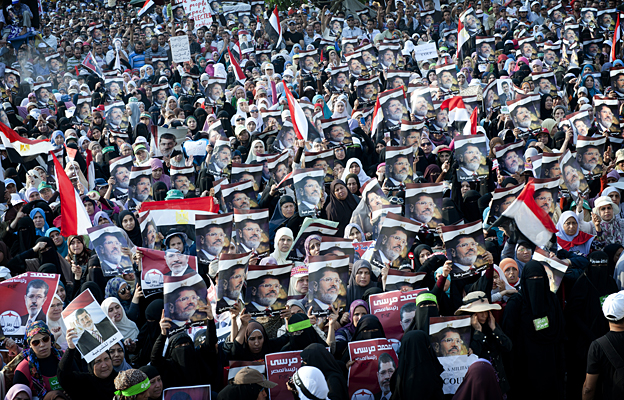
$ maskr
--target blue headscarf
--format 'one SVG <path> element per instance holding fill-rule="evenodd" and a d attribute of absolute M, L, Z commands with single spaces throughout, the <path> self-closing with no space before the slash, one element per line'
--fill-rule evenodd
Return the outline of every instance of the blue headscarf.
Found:
<path fill-rule="evenodd" d="M 591 76 L 594 81 L 593 86 L 591 89 L 587 89 L 588 91 L 589 98 L 591 99 L 597 94 L 601 94 L 600 90 L 596 87 L 596 77 L 593 76 L 589 74 L 586 74 L 582 76 L 581 80 L 580 87 L 585 87 L 585 82 L 588 77 Z"/>
<path fill-rule="evenodd" d="M 58 253 L 64 258 L 68 255 L 68 246 L 65 238 L 63 236 L 63 241 L 61 246 L 57 246 L 56 248 Z M 60 229 L 56 228 L 57 227 L 52 227 L 47 230 L 45 234 L 46 237 L 50 237 L 51 233 L 54 232 L 58 232 L 60 235 Z"/>
<path fill-rule="evenodd" d="M 443 267 L 440 267 L 435 271 L 434 276 L 437 283 L 437 276 L 442 274 L 443 272 Z M 449 289 L 445 291 L 446 295 L 450 297 L 450 287 L 449 285 Z M 451 281 L 451 277 L 450 273 L 447 277 L 447 281 Z"/>
<path fill-rule="evenodd" d="M 65 142 L 65 137 L 62 131 L 61 130 L 57 130 L 52 133 L 51 139 L 51 143 L 54 145 L 55 149 L 59 149 L 62 148 Z M 55 138 L 57 137 L 59 136 L 63 137 L 63 144 L 62 144 L 58 146 L 55 143 Z"/>
<path fill-rule="evenodd" d="M 324 119 L 329 119 L 332 117 L 332 113 L 325 101 L 323 96 L 321 95 L 317 95 L 313 97 L 313 99 L 312 103 L 315 104 L 320 100 L 323 105 L 323 113 Z"/>
<path fill-rule="evenodd" d="M 106 298 L 110 297 L 114 297 L 118 299 L 121 304 L 126 312 L 129 310 L 131 304 L 131 300 L 122 300 L 119 296 L 118 291 L 124 284 L 128 285 L 127 288 L 129 290 L 133 289 L 127 283 L 124 279 L 118 276 L 113 278 L 106 284 L 105 291 L 105 296 Z"/>
<path fill-rule="evenodd" d="M 43 217 L 44 221 L 44 227 L 41 229 L 34 228 L 36 229 L 36 235 L 42 237 L 46 236 L 46 233 L 49 228 L 49 226 L 45 218 L 46 218 L 45 213 L 41 208 L 33 208 L 30 213 L 29 215 L 32 220 L 37 213 L 38 213 Z"/>

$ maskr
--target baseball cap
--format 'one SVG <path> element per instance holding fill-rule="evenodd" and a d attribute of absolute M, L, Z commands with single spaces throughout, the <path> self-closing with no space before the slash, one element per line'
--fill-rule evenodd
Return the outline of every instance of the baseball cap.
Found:
<path fill-rule="evenodd" d="M 53 187 L 49 184 L 45 182 L 41 182 L 38 187 L 38 191 L 40 191 L 44 189 L 48 188 L 53 190 Z"/>
<path fill-rule="evenodd" d="M 624 318 L 624 291 L 620 291 L 620 292 L 609 295 L 605 300 L 602 306 L 602 309 L 606 319 L 613 322 L 618 321 Z"/>
<path fill-rule="evenodd" d="M 140 118 L 151 118 L 151 115 L 147 113 L 142 113 L 140 116 Z"/>
<path fill-rule="evenodd" d="M 95 181 L 95 186 L 97 187 L 101 187 L 108 186 L 108 184 L 106 180 L 102 178 L 96 178 Z"/>
<path fill-rule="evenodd" d="M 4 180 L 5 186 L 6 187 L 11 184 L 16 185 L 16 184 L 15 180 L 11 179 L 12 178 L 8 178 Z"/>
<path fill-rule="evenodd" d="M 182 199 L 184 198 L 184 194 L 179 190 L 173 189 L 168 191 L 166 196 L 165 200 L 178 199 Z"/>
<path fill-rule="evenodd" d="M 233 382 L 235 385 L 252 384 L 257 384 L 265 388 L 271 389 L 278 384 L 264 379 L 264 376 L 260 372 L 255 369 L 249 367 L 245 367 L 238 372 L 235 376 Z"/>
<path fill-rule="evenodd" d="M 11 199 L 10 201 L 12 206 L 14 206 L 21 203 L 25 203 L 25 202 L 18 193 L 12 193 L 11 195 Z"/>
<path fill-rule="evenodd" d="M 523 6 L 519 8 L 519 12 L 528 12 L 528 9 L 524 6 Z"/>

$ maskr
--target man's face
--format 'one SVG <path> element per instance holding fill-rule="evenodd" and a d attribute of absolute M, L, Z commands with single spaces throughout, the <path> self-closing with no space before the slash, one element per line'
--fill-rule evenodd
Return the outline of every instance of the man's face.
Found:
<path fill-rule="evenodd" d="M 451 72 L 447 71 L 443 71 L 441 75 L 440 74 L 439 83 L 441 88 L 448 90 L 451 88 L 452 84 L 452 76 Z"/>
<path fill-rule="evenodd" d="M 258 223 L 252 222 L 254 223 L 247 223 L 243 229 L 242 227 L 242 232 L 241 236 L 242 242 L 246 247 L 256 250 L 260 244 L 261 240 L 261 236 L 263 231 Z"/>
<path fill-rule="evenodd" d="M 384 238 L 384 247 L 383 251 L 387 258 L 392 261 L 396 260 L 403 252 L 407 244 L 407 234 L 401 230 L 397 230 Z"/>
<path fill-rule="evenodd" d="M 583 154 L 581 162 L 582 165 L 586 170 L 591 171 L 598 165 L 600 158 L 600 153 L 598 149 L 593 147 L 591 147 Z"/>
<path fill-rule="evenodd" d="M 89 313 L 85 312 L 86 313 L 80 314 L 77 318 L 78 322 L 84 329 L 88 330 L 92 330 L 93 328 L 93 321 Z"/>
<path fill-rule="evenodd" d="M 294 146 L 294 144 L 296 136 L 293 129 L 291 128 L 287 128 L 287 129 L 283 131 L 282 140 L 281 140 L 286 148 L 290 148 Z"/>
<path fill-rule="evenodd" d="M 151 183 L 149 177 L 143 177 L 137 182 L 136 187 L 136 193 L 135 195 L 138 200 L 143 201 L 144 201 L 149 197 L 151 189 Z"/>
<path fill-rule="evenodd" d="M 250 208 L 250 200 L 248 196 L 244 193 L 242 192 L 239 192 L 235 193 L 232 199 L 232 205 L 235 209 L 244 210 L 249 210 Z"/>
<path fill-rule="evenodd" d="M 186 289 L 181 291 L 178 298 L 173 305 L 169 305 L 172 319 L 180 321 L 186 321 L 190 319 L 197 309 L 198 305 L 199 298 L 194 290 L 190 289 Z"/>
<path fill-rule="evenodd" d="M 504 159 L 505 169 L 511 173 L 515 173 L 518 171 L 520 164 L 520 158 L 516 152 L 512 151 L 511 151 L 506 154 L 505 153 Z"/>
<path fill-rule="evenodd" d="M 405 138 L 405 141 L 404 145 L 407 146 L 418 146 L 420 141 L 420 132 L 415 130 L 410 130 L 412 131 L 409 131 Z"/>
<path fill-rule="evenodd" d="M 526 107 L 519 107 L 515 117 L 515 122 L 518 127 L 522 128 L 529 129 L 531 125 L 531 115 L 529 111 Z"/>
<path fill-rule="evenodd" d="M 378 367 L 378 372 L 377 376 L 379 385 L 383 393 L 387 393 L 391 391 L 390 385 L 390 381 L 393 374 L 395 370 L 395 367 L 391 361 L 386 363 L 380 363 Z M 410 314 L 415 314 L 415 311 Z"/>
<path fill-rule="evenodd" d="M 128 170 L 125 166 L 121 166 L 116 169 L 115 174 L 116 186 L 118 186 L 124 188 L 128 188 L 130 179 L 130 174 Z"/>
<path fill-rule="evenodd" d="M 122 123 L 123 112 L 120 108 L 116 107 L 111 110 L 110 115 L 111 123 L 118 126 Z"/>
<path fill-rule="evenodd" d="M 313 57 L 311 56 L 307 56 L 304 61 L 303 68 L 308 71 L 312 71 L 313 70 L 315 65 L 315 61 Z"/>
<path fill-rule="evenodd" d="M 116 236 L 108 235 L 104 238 L 104 242 L 102 244 L 102 255 L 104 259 L 116 265 L 120 263 L 122 256 L 121 247 L 121 243 Z"/>
<path fill-rule="evenodd" d="M 344 139 L 345 135 L 345 131 L 343 127 L 338 125 L 333 125 L 335 126 L 332 126 L 329 133 L 330 139 L 331 141 L 338 142 L 342 142 Z"/>
<path fill-rule="evenodd" d="M 222 250 L 224 245 L 225 233 L 223 229 L 219 227 L 211 227 L 206 233 L 203 237 L 204 243 L 204 249 L 213 256 L 217 256 Z"/>
<path fill-rule="evenodd" d="M 451 356 L 460 355 L 463 342 L 458 332 L 447 332 L 444 337 L 440 342 L 442 356 Z"/>
<path fill-rule="evenodd" d="M 159 141 L 159 148 L 163 156 L 167 156 L 171 154 L 176 144 L 176 143 L 175 139 L 168 138 L 164 137 L 161 137 Z"/>
<path fill-rule="evenodd" d="M 465 237 L 460 239 L 455 247 L 454 251 L 450 251 L 454 262 L 462 265 L 471 266 L 473 265 L 477 258 L 478 252 L 478 243 L 471 237 Z"/>
<path fill-rule="evenodd" d="M 528 58 L 529 57 L 531 56 L 533 49 L 533 48 L 530 43 L 524 43 L 522 46 L 522 52 L 524 56 Z"/>
<path fill-rule="evenodd" d="M 347 79 L 346 74 L 342 73 L 339 73 L 336 77 L 336 86 L 339 88 L 343 88 L 346 84 L 347 83 Z"/>
<path fill-rule="evenodd" d="M 304 184 L 302 192 L 303 198 L 302 200 L 315 205 L 319 203 L 322 193 L 322 189 L 317 181 L 313 179 L 307 179 Z"/>
<path fill-rule="evenodd" d="M 231 150 L 226 146 L 222 146 L 215 158 L 215 162 L 219 168 L 223 169 L 224 168 L 231 163 Z"/>
<path fill-rule="evenodd" d="M 363 98 L 369 100 L 367 99 L 371 99 L 374 95 L 375 93 L 374 89 L 374 85 L 371 83 L 367 84 L 366 84 L 363 89 Z"/>
<path fill-rule="evenodd" d="M 42 88 L 38 93 L 38 97 L 41 102 L 46 103 L 49 101 L 50 97 L 49 93 L 46 88 Z"/>
<path fill-rule="evenodd" d="M 227 283 L 226 296 L 231 299 L 238 299 L 239 295 L 245 281 L 245 271 L 244 267 L 238 267 L 234 269 L 232 276 L 229 279 Z"/>
<path fill-rule="evenodd" d="M 544 94 L 550 93 L 551 85 L 549 80 L 547 79 L 540 79 L 539 84 L 539 91 Z"/>
<path fill-rule="evenodd" d="M 574 124 L 577 131 L 579 135 L 586 136 L 588 135 L 588 128 L 584 121 L 579 119 L 579 120 L 574 121 Z"/>
<path fill-rule="evenodd" d="M 319 279 L 318 286 L 318 291 L 315 296 L 321 301 L 326 304 L 332 304 L 337 298 L 339 294 L 341 280 L 338 273 L 333 271 L 324 271 L 323 276 Z"/>
<path fill-rule="evenodd" d="M 223 93 L 223 91 L 220 85 L 216 84 L 214 84 L 210 90 L 210 97 L 214 100 L 216 100 L 222 97 Z"/>
<path fill-rule="evenodd" d="M 352 74 L 358 76 L 361 74 L 362 70 L 362 66 L 358 59 L 352 59 L 349 64 L 349 68 Z"/>
<path fill-rule="evenodd" d="M 278 298 L 281 287 L 279 280 L 275 278 L 265 278 L 262 283 L 257 286 L 257 288 L 252 288 L 252 293 L 255 297 L 256 302 L 261 305 L 267 307 L 271 307 L 275 303 Z M 258 293 L 253 293 L 254 290 Z"/>
<path fill-rule="evenodd" d="M 539 194 L 535 199 L 536 204 L 546 212 L 549 213 L 551 208 L 551 206 L 553 203 L 553 199 L 552 194 L 548 191 L 543 191 L 539 193 Z"/>
<path fill-rule="evenodd" d="M 487 58 L 491 55 L 492 51 L 492 49 L 489 43 L 483 43 L 481 46 L 481 55 L 486 58 Z"/>
<path fill-rule="evenodd" d="M 425 98 L 421 96 L 417 96 L 419 97 L 416 97 L 413 104 L 414 112 L 415 115 L 422 118 L 426 117 L 428 110 L 427 102 Z"/>
<path fill-rule="evenodd" d="M 615 84 L 618 91 L 623 92 L 624 90 L 624 74 L 621 74 L 616 76 Z"/>
<path fill-rule="evenodd" d="M 185 194 L 189 191 L 190 181 L 188 177 L 184 175 L 177 175 L 174 182 L 174 187 L 179 190 L 183 192 Z"/>
<path fill-rule="evenodd" d="M 165 252 L 165 260 L 167 265 L 171 271 L 175 274 L 179 274 L 186 270 L 188 266 L 188 262 L 189 256 L 183 254 L 178 252 Z"/>
<path fill-rule="evenodd" d="M 393 179 L 394 178 L 402 182 L 408 177 L 409 173 L 410 162 L 407 156 L 400 156 L 392 166 Z"/>
<path fill-rule="evenodd" d="M 417 220 L 423 223 L 429 223 L 433 218 L 434 213 L 435 209 L 435 204 L 432 197 L 426 196 L 422 196 L 413 204 L 413 217 Z"/>
<path fill-rule="evenodd" d="M 400 100 L 396 99 L 392 99 L 394 100 L 390 100 L 388 107 L 388 118 L 396 121 L 397 120 L 401 120 L 403 115 L 403 108 Z"/>
<path fill-rule="evenodd" d="M 41 311 L 42 307 L 45 302 L 47 298 L 46 288 L 37 288 L 31 287 L 28 292 L 24 297 L 29 316 L 34 318 Z"/>
<path fill-rule="evenodd" d="M 395 63 L 395 59 L 394 54 L 391 50 L 388 50 L 383 53 L 382 60 L 381 60 L 384 65 L 386 66 L 390 66 L 390 65 Z"/>

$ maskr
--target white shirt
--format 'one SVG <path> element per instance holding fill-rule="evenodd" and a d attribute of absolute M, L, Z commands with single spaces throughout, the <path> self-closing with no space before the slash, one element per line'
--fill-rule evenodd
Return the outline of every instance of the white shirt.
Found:
<path fill-rule="evenodd" d="M 346 38 L 354 38 L 359 37 L 363 35 L 363 33 L 362 29 L 358 27 L 350 28 L 348 26 L 343 29 L 341 37 Z"/>
<path fill-rule="evenodd" d="M 58 46 L 58 40 L 55 36 L 51 35 L 47 37 L 42 35 L 42 41 L 44 42 L 53 49 L 56 50 Z"/>
<path fill-rule="evenodd" d="M 264 311 L 270 309 L 270 307 L 263 306 L 259 304 L 254 301 L 252 301 L 251 304 L 259 311 Z"/>
<path fill-rule="evenodd" d="M 329 309 L 331 305 L 328 305 L 315 298 L 314 300 L 320 307 L 324 311 Z"/>

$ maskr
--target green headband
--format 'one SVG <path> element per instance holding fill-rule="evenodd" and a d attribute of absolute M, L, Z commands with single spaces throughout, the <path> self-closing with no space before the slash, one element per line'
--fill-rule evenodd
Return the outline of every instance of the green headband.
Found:
<path fill-rule="evenodd" d="M 108 146 L 102 149 L 102 153 L 104 154 L 110 151 L 113 151 L 114 149 L 114 147 L 112 146 Z"/>
<path fill-rule="evenodd" d="M 122 395 L 127 397 L 134 396 L 141 393 L 145 392 L 146 390 L 150 388 L 150 382 L 149 378 L 146 378 L 145 380 L 127 389 L 123 390 L 118 390 L 114 392 L 118 396 L 122 396 Z"/>
<path fill-rule="evenodd" d="M 288 332 L 295 332 L 308 328 L 312 326 L 311 321 L 307 319 L 293 324 L 288 324 Z"/>
<path fill-rule="evenodd" d="M 431 293 L 425 293 L 418 295 L 416 299 L 416 305 L 417 305 L 423 302 L 428 301 L 434 302 L 437 306 L 437 299 L 435 295 Z"/>

